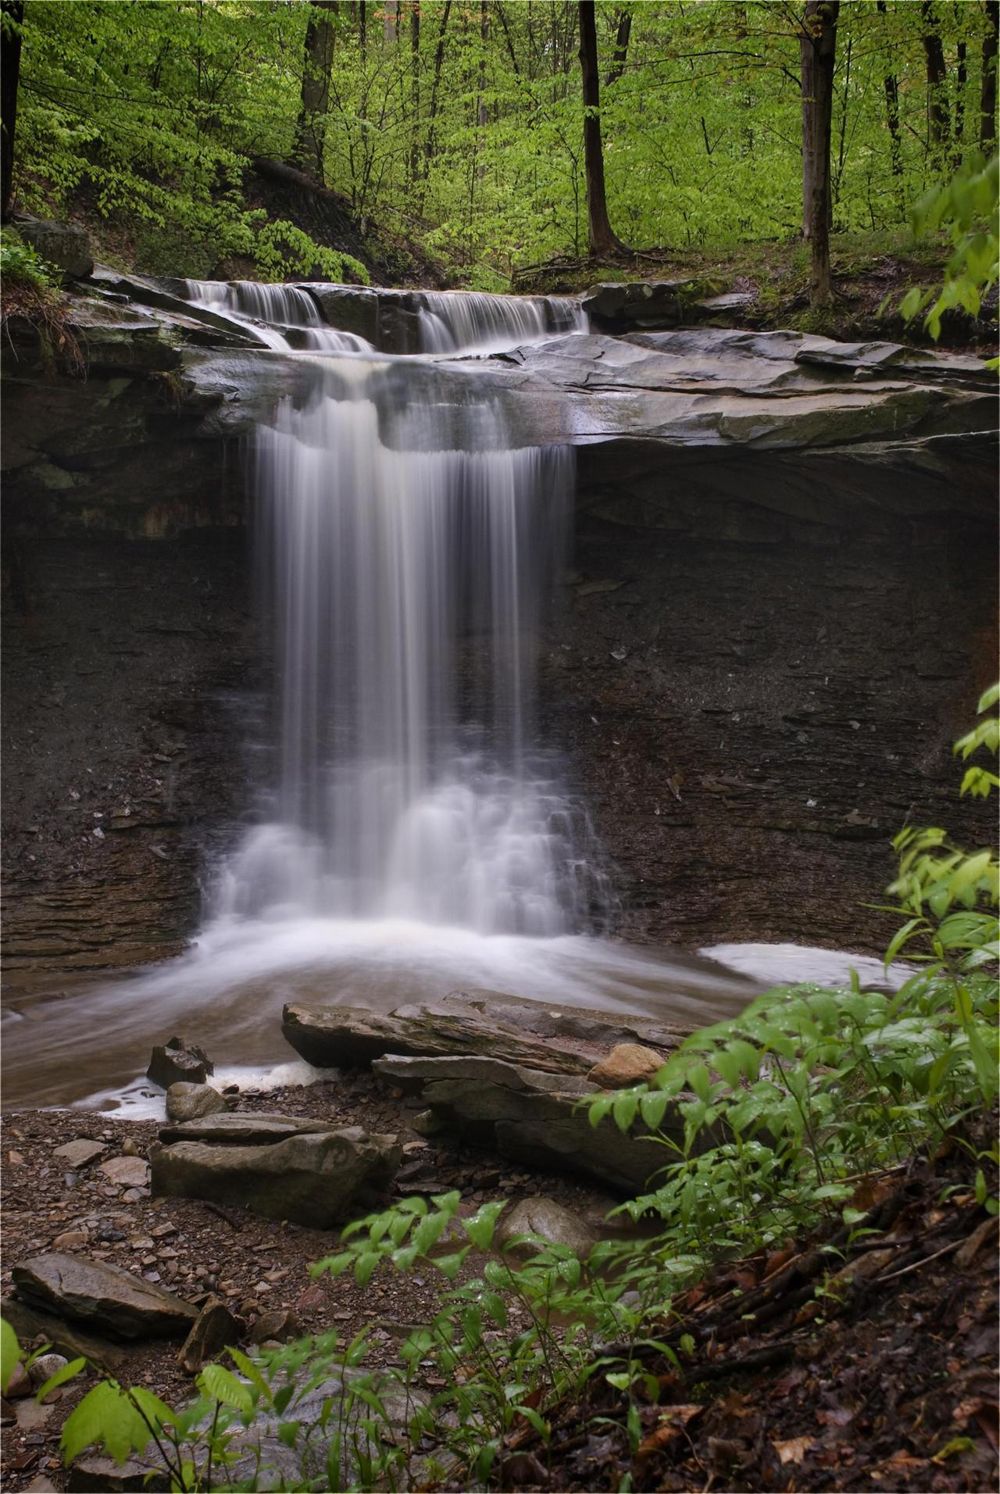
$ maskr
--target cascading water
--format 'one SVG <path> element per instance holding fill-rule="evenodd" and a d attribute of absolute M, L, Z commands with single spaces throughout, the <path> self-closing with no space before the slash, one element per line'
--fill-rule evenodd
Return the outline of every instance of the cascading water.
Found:
<path fill-rule="evenodd" d="M 569 297 L 513 297 L 474 292 L 427 292 L 419 316 L 422 352 L 457 352 L 467 353 L 499 351 L 516 344 L 569 332 L 587 331 L 588 319 L 579 301 Z"/>
<path fill-rule="evenodd" d="M 372 352 L 370 344 L 357 335 L 332 329 L 324 321 L 314 300 L 306 291 L 294 286 L 258 283 L 184 280 L 184 297 L 194 305 L 223 313 L 235 322 L 247 324 L 258 339 L 275 350 L 300 350 L 326 352 Z"/>
<path fill-rule="evenodd" d="M 494 933 L 548 935 L 579 932 L 603 916 L 608 897 L 584 813 L 561 790 L 555 765 L 533 742 L 533 656 L 542 610 L 564 545 L 572 466 L 567 450 L 513 449 L 498 412 L 489 402 L 453 407 L 436 398 L 431 368 L 411 383 L 407 409 L 396 409 L 398 387 L 368 362 L 315 368 L 312 394 L 299 405 L 287 400 L 256 442 L 261 536 L 269 560 L 277 641 L 279 769 L 266 823 L 253 830 L 225 868 L 218 911 L 227 916 L 400 918 Z"/>

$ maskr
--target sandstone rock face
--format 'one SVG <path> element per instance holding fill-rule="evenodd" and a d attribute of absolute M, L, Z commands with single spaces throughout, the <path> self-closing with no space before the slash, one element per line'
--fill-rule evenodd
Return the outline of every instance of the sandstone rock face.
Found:
<path fill-rule="evenodd" d="M 227 1145 L 188 1140 L 152 1147 L 150 1155 L 153 1194 L 201 1198 L 249 1209 L 262 1215 L 318 1228 L 329 1228 L 348 1217 L 360 1194 L 385 1188 L 401 1162 L 401 1151 L 394 1136 L 368 1135 L 357 1127 L 302 1132 L 262 1145 Z"/>
<path fill-rule="evenodd" d="M 499 992 L 451 992 L 438 1003 L 401 1006 L 386 1016 L 357 1008 L 295 1004 L 284 1007 L 283 1036 L 304 1059 L 318 1067 L 364 1068 L 385 1054 L 428 1057 L 454 1055 L 494 1056 L 544 1074 L 584 1075 L 614 1043 L 644 1040 L 670 1052 L 690 1030 L 654 1021 L 533 1002 Z M 749 992 L 749 986 L 733 984 L 734 993 Z"/>
<path fill-rule="evenodd" d="M 519 1201 L 501 1215 L 494 1237 L 495 1243 L 506 1254 L 529 1256 L 537 1253 L 540 1246 L 520 1237 L 529 1236 L 544 1243 L 564 1246 L 584 1260 L 598 1237 L 588 1223 L 573 1211 L 544 1196 Z"/>
<path fill-rule="evenodd" d="M 186 1334 L 197 1316 L 197 1310 L 180 1298 L 120 1268 L 80 1257 L 53 1252 L 31 1258 L 12 1269 L 16 1293 L 30 1306 L 64 1315 L 69 1319 L 123 1340 L 178 1336 Z"/>
<path fill-rule="evenodd" d="M 664 1055 L 650 1048 L 634 1044 L 617 1044 L 605 1058 L 588 1073 L 588 1080 L 597 1086 L 608 1089 L 625 1087 L 645 1081 L 658 1071 L 666 1060 Z"/>
<path fill-rule="evenodd" d="M 166 1094 L 166 1111 L 168 1120 L 175 1122 L 184 1122 L 224 1112 L 228 1109 L 226 1098 L 209 1084 L 178 1081 L 168 1086 Z"/>

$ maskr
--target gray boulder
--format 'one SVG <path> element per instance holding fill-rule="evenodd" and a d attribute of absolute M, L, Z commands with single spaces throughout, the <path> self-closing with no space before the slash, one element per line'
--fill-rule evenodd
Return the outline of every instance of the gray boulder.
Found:
<path fill-rule="evenodd" d="M 62 272 L 64 282 L 89 276 L 94 266 L 89 236 L 80 226 L 55 221 L 25 218 L 17 221 L 14 226 L 24 242 L 28 244 L 47 262 Z"/>
<path fill-rule="evenodd" d="M 168 1086 L 166 1096 L 166 1112 L 168 1120 L 175 1122 L 185 1122 L 224 1112 L 229 1108 L 224 1096 L 208 1084 L 179 1081 Z"/>
<path fill-rule="evenodd" d="M 58 1314 L 117 1338 L 126 1340 L 178 1336 L 188 1332 L 197 1315 L 197 1308 L 161 1288 L 116 1266 L 56 1251 L 31 1258 L 13 1268 L 13 1282 L 18 1295 L 31 1306 Z"/>
<path fill-rule="evenodd" d="M 317 1228 L 329 1228 L 348 1217 L 360 1194 L 383 1190 L 394 1176 L 403 1155 L 394 1136 L 368 1135 L 358 1127 L 296 1133 L 269 1144 L 249 1145 L 210 1144 L 199 1140 L 182 1140 L 170 1145 L 154 1145 L 150 1150 L 153 1194 L 199 1198 L 250 1209 L 261 1215 Z"/>
<path fill-rule="evenodd" d="M 495 1245 L 507 1254 L 518 1256 L 530 1256 L 536 1253 L 539 1247 L 534 1241 L 567 1247 L 582 1259 L 586 1258 L 597 1239 L 595 1232 L 581 1216 L 547 1197 L 540 1196 L 521 1200 L 505 1211 L 498 1222 L 494 1238 Z"/>

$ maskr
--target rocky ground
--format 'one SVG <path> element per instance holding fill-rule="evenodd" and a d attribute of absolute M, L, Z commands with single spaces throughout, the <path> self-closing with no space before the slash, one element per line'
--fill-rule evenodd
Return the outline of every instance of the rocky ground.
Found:
<path fill-rule="evenodd" d="M 637 1395 L 629 1438 L 628 1399 L 598 1376 L 576 1396 L 547 1410 L 554 1430 L 546 1447 L 526 1423 L 515 1423 L 503 1464 L 503 1487 L 560 1490 L 649 1489 L 675 1490 L 984 1490 L 996 1487 L 997 1221 L 977 1202 L 967 1148 L 953 1147 L 860 1183 L 856 1204 L 869 1212 L 854 1235 L 814 1236 L 723 1268 L 674 1303 L 672 1315 L 652 1330 L 672 1348 L 638 1350 L 648 1377 Z M 51 1249 L 126 1269 L 198 1306 L 214 1295 L 245 1323 L 244 1345 L 333 1330 L 347 1340 L 367 1326 L 375 1365 L 398 1363 L 398 1344 L 410 1327 L 433 1316 L 441 1287 L 436 1272 L 380 1273 L 362 1290 L 350 1276 L 312 1278 L 310 1266 L 336 1248 L 337 1234 L 257 1217 L 245 1209 L 196 1199 L 150 1197 L 146 1156 L 161 1126 L 156 1121 L 128 1122 L 108 1112 L 22 1111 L 7 1118 L 4 1142 L 5 1297 L 18 1264 Z M 594 1224 L 615 1201 L 599 1189 L 507 1162 L 452 1135 L 426 1137 L 418 1100 L 368 1073 L 353 1073 L 303 1088 L 229 1095 L 232 1112 L 248 1119 L 264 1111 L 398 1135 L 404 1158 L 387 1199 L 459 1189 L 465 1215 L 487 1201 L 548 1197 Z M 94 1377 L 87 1376 L 40 1405 L 29 1395 L 13 1397 L 3 1406 L 4 1487 L 13 1491 L 120 1488 L 90 1462 L 67 1474 L 59 1457 L 59 1428 Z M 173 1404 L 189 1398 L 193 1380 L 178 1364 L 177 1340 L 113 1343 L 12 1307 L 5 1305 L 25 1341 L 89 1354 L 126 1383 L 148 1386 Z M 92 1142 L 94 1155 L 85 1165 L 58 1150 L 79 1140 Z M 424 1370 L 429 1391 L 443 1383 Z"/>
<path fill-rule="evenodd" d="M 279 1335 L 336 1331 L 349 1340 L 364 1326 L 372 1327 L 373 1362 L 392 1362 L 400 1336 L 434 1314 L 440 1285 L 435 1272 L 379 1276 L 363 1290 L 348 1276 L 311 1278 L 309 1266 L 335 1249 L 337 1234 L 256 1217 L 246 1210 L 189 1199 L 150 1197 L 144 1155 L 160 1128 L 157 1122 L 127 1122 L 109 1113 L 52 1110 L 12 1114 L 5 1125 L 3 1201 L 5 1244 L 2 1290 L 9 1294 L 13 1268 L 29 1257 L 55 1248 L 123 1267 L 198 1304 L 212 1294 L 220 1296 L 246 1321 L 251 1339 L 258 1324 L 278 1328 Z M 463 1146 L 458 1138 L 424 1139 L 411 1125 L 422 1104 L 376 1084 L 370 1075 L 358 1074 L 304 1088 L 234 1097 L 239 1112 L 274 1111 L 397 1134 L 405 1152 L 392 1197 L 460 1189 L 467 1214 L 487 1201 L 545 1195 L 588 1217 L 600 1217 L 615 1202 L 609 1195 L 566 1179 L 529 1172 Z M 58 1443 L 61 1424 L 86 1387 L 72 1385 L 42 1408 L 29 1398 L 11 1401 L 12 1424 L 3 1427 L 5 1489 L 65 1488 Z M 177 1342 L 150 1342 L 131 1347 L 101 1345 L 113 1358 L 107 1367 L 129 1383 L 146 1384 L 171 1403 L 189 1398 L 193 1383 L 177 1364 Z M 81 1137 L 103 1143 L 103 1155 L 76 1173 L 54 1154 L 59 1147 Z M 271 1314 L 292 1315 L 283 1326 Z"/>

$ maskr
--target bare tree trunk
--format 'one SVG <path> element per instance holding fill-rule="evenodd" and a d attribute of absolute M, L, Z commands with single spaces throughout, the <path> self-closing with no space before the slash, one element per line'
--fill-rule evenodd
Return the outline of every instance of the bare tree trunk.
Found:
<path fill-rule="evenodd" d="M 980 113 L 980 143 L 983 150 L 988 154 L 996 139 L 997 73 L 998 43 L 1000 28 L 1000 0 L 987 0 L 986 11 L 991 29 L 984 38 L 982 48 L 982 71 Z"/>
<path fill-rule="evenodd" d="M 628 10 L 621 10 L 618 15 L 615 48 L 612 61 L 612 65 L 605 79 L 605 86 L 609 86 L 620 78 L 625 68 L 632 24 L 632 12 Z"/>
<path fill-rule="evenodd" d="M 967 43 L 963 40 L 957 43 L 954 124 L 954 161 L 957 168 L 962 156 L 962 145 L 964 134 L 965 94 L 967 79 Z"/>
<path fill-rule="evenodd" d="M 306 32 L 300 108 L 296 129 L 293 157 L 299 164 L 312 170 L 320 182 L 324 183 L 324 154 L 326 123 L 329 106 L 330 76 L 333 58 L 335 29 L 333 21 L 320 12 L 337 13 L 340 0 L 311 0 Z"/>
<path fill-rule="evenodd" d="M 801 86 L 803 113 L 803 168 L 804 218 L 812 248 L 810 303 L 814 308 L 828 305 L 832 299 L 829 237 L 831 212 L 830 166 L 834 69 L 839 0 L 807 0 L 800 37 Z"/>
<path fill-rule="evenodd" d="M 392 45 L 398 42 L 400 21 L 399 14 L 399 0 L 383 0 L 383 40 L 386 45 Z"/>
<path fill-rule="evenodd" d="M 599 75 L 594 0 L 579 0 L 580 54 L 584 111 L 584 147 L 588 213 L 589 249 L 591 256 L 613 254 L 625 247 L 612 231 L 607 208 L 599 107 Z"/>
<path fill-rule="evenodd" d="M 487 76 L 487 50 L 490 32 L 490 24 L 488 0 L 480 0 L 480 37 L 481 47 L 478 71 L 477 110 L 477 122 L 481 129 L 488 123 L 488 107 L 485 96 Z"/>
<path fill-rule="evenodd" d="M 411 11 L 410 23 L 411 43 L 411 94 L 412 128 L 411 145 L 409 161 L 409 176 L 411 184 L 416 181 L 420 163 L 421 122 L 420 31 L 420 3 L 413 3 Z"/>
<path fill-rule="evenodd" d="M 950 119 L 946 91 L 946 68 L 943 45 L 937 27 L 932 0 L 922 0 L 921 10 L 924 23 L 923 45 L 925 53 L 928 94 L 928 137 L 932 153 L 941 161 L 947 150 L 950 131 Z"/>
<path fill-rule="evenodd" d="M 362 61 L 366 59 L 367 47 L 367 0 L 355 0 L 355 11 L 358 28 L 359 51 Z"/>
<path fill-rule="evenodd" d="M 436 124 L 437 106 L 445 49 L 445 38 L 451 7 L 451 0 L 446 0 L 441 16 L 434 57 L 433 74 L 429 107 L 429 120 L 425 146 L 423 175 L 426 180 L 436 148 Z M 421 209 L 423 204 L 423 195 L 421 195 Z"/>
<path fill-rule="evenodd" d="M 23 0 L 2 0 L 2 11 L 0 37 L 0 163 L 2 167 L 2 196 L 0 203 L 2 220 L 7 221 L 10 213 L 13 191 L 14 148 L 22 36 L 21 32 L 24 10 Z"/>
<path fill-rule="evenodd" d="M 901 180 L 903 176 L 902 147 L 900 123 L 898 81 L 895 73 L 889 72 L 884 75 L 883 84 L 886 103 L 886 119 L 890 142 L 890 156 L 892 173 L 897 185 L 896 195 L 898 211 L 901 218 L 905 216 L 905 203 Z M 877 10 L 884 17 L 887 13 L 886 0 L 877 0 Z"/>

